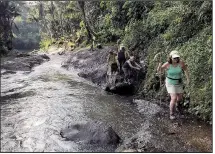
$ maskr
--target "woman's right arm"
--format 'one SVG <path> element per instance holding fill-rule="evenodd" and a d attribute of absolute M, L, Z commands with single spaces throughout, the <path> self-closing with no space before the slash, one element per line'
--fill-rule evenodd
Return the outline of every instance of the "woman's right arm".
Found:
<path fill-rule="evenodd" d="M 130 62 L 131 61 L 127 61 L 130 67 L 138 70 L 140 69 L 138 67 L 134 67 Z"/>
<path fill-rule="evenodd" d="M 158 73 L 162 73 L 167 67 L 168 66 L 168 62 L 164 63 L 163 66 L 160 62 L 158 65 L 157 70 Z"/>

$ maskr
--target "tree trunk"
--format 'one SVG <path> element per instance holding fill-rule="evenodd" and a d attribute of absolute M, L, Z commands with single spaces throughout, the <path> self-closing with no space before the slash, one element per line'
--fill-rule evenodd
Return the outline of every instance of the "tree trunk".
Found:
<path fill-rule="evenodd" d="M 78 1 L 78 5 L 81 11 L 83 16 L 83 20 L 88 34 L 88 38 L 87 43 L 90 43 L 88 42 L 93 41 L 93 36 L 97 37 L 96 36 L 96 34 L 94 33 L 86 19 L 85 10 L 84 6 L 85 8 L 85 2 L 83 1 Z"/>

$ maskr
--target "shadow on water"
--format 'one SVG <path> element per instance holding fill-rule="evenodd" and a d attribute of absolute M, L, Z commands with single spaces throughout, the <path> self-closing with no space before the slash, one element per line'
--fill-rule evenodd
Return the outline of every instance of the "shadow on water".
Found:
<path fill-rule="evenodd" d="M 34 91 L 29 91 L 21 93 L 16 93 L 5 95 L 2 96 L 2 94 L 0 100 L 1 100 L 1 104 L 4 104 L 5 101 L 12 99 L 17 99 L 21 98 L 35 95 Z M 12 89 L 7 92 L 12 92 L 16 89 Z"/>

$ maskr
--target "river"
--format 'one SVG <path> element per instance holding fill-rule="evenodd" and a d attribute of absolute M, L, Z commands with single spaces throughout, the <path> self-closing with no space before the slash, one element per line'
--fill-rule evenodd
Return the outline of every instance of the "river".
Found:
<path fill-rule="evenodd" d="M 145 108 L 144 113 L 139 111 L 141 110 L 137 105 L 132 102 L 132 97 L 121 96 L 109 93 L 102 90 L 91 82 L 79 77 L 78 76 L 76 71 L 72 69 L 68 70 L 61 68 L 62 61 L 66 59 L 66 56 L 50 55 L 51 60 L 40 65 L 34 68 L 32 72 L 19 72 L 18 70 L 16 74 L 4 74 L 1 78 L 1 152 L 114 152 L 115 149 L 104 147 L 84 146 L 71 141 L 65 141 L 60 135 L 60 131 L 71 124 L 79 122 L 85 122 L 91 120 L 98 120 L 104 122 L 112 127 L 123 140 L 130 138 L 143 128 L 143 123 L 146 127 L 148 121 L 146 117 L 151 115 L 148 113 L 156 114 L 160 108 L 154 105 L 146 111 L 147 107 L 146 105 Z M 205 127 L 199 128 L 198 126 L 199 132 L 203 131 Z M 211 133 L 211 130 L 207 127 L 206 132 Z M 206 140 L 212 136 L 208 134 Z M 204 132 L 199 138 L 206 135 Z M 160 126 L 156 126 L 157 128 L 158 131 Z M 197 133 L 194 129 L 192 132 Z"/>
<path fill-rule="evenodd" d="M 66 57 L 59 57 L 52 56 L 50 61 L 34 68 L 33 72 L 18 72 L 15 74 L 9 74 L 2 76 L 1 93 L 2 98 L 1 113 L 1 146 L 2 152 L 62 152 L 99 151 L 107 149 L 84 149 L 74 142 L 66 141 L 59 134 L 60 130 L 66 127 L 70 124 L 78 122 L 82 122 L 92 120 L 99 120 L 111 125 L 121 138 L 131 137 L 138 129 L 142 121 L 143 121 L 140 114 L 132 103 L 131 98 L 107 93 L 91 83 L 77 76 L 75 70 L 68 71 L 60 67 L 62 61 Z"/>

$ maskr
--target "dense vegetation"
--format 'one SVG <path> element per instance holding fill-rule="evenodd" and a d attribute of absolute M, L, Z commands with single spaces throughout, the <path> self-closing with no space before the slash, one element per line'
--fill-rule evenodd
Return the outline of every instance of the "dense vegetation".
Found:
<path fill-rule="evenodd" d="M 160 94 L 166 96 L 165 86 L 160 87 L 153 86 L 157 83 L 155 69 L 158 62 L 154 57 L 160 52 L 162 56 L 162 62 L 166 61 L 168 54 L 171 50 L 178 50 L 189 67 L 191 80 L 190 86 L 185 89 L 190 92 L 191 104 L 190 111 L 205 120 L 212 121 L 212 1 L 124 1 L 38 1 L 28 14 L 28 19 L 37 23 L 40 27 L 40 35 L 42 39 L 40 43 L 41 48 L 46 49 L 52 44 L 57 44 L 63 41 L 67 41 L 70 46 L 84 46 L 92 44 L 93 40 L 98 43 L 116 43 L 119 38 L 130 51 L 137 55 L 147 63 L 147 76 L 140 89 L 138 94 L 148 98 L 152 97 L 159 98 Z"/>
<path fill-rule="evenodd" d="M 17 5 L 19 4 L 17 3 L 5 1 L 0 1 L 0 11 L 1 9 L 0 16 L 0 49 L 0 53 L 3 54 L 7 53 L 8 51 L 12 49 L 12 37 L 13 39 L 12 26 L 13 26 L 15 17 L 19 16 L 18 9 Z"/>

